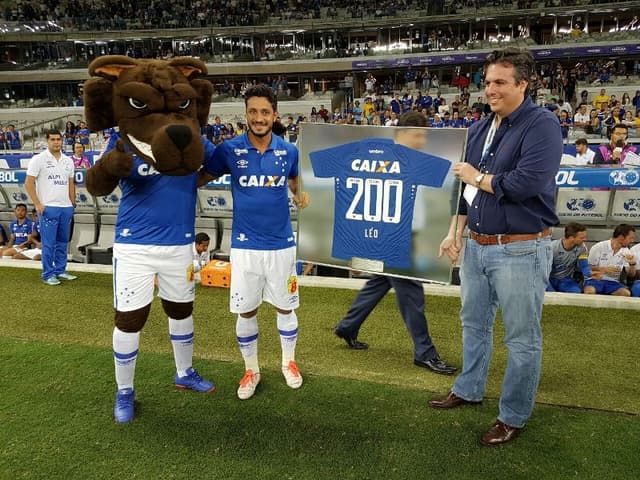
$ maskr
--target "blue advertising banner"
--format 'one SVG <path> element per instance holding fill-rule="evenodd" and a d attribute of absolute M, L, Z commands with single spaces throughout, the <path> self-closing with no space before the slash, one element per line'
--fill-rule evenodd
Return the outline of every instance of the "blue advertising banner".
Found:
<path fill-rule="evenodd" d="M 561 188 L 564 187 L 585 188 L 640 187 L 640 170 L 620 168 L 594 168 L 561 168 L 556 176 L 556 185 Z"/>
<path fill-rule="evenodd" d="M 366 70 L 382 68 L 394 68 L 406 66 L 420 66 L 462 64 L 483 62 L 489 53 L 459 53 L 436 53 L 410 57 L 352 61 L 353 70 Z M 581 46 L 554 46 L 530 49 L 536 60 L 572 57 L 580 58 L 597 56 L 620 55 L 633 55 L 640 54 L 640 42 L 615 45 Z"/>

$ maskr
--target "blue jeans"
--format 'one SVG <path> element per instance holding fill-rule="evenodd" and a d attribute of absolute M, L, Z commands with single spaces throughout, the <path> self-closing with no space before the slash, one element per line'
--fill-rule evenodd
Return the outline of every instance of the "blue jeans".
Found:
<path fill-rule="evenodd" d="M 452 390 L 457 396 L 470 401 L 481 401 L 484 395 L 488 371 L 492 354 L 493 328 L 497 307 L 501 307 L 505 333 L 504 342 L 508 350 L 508 358 L 499 405 L 499 420 L 513 427 L 523 427 L 532 413 L 541 370 L 542 346 L 541 318 L 544 295 L 551 268 L 553 255 L 550 238 L 504 244 L 482 246 L 472 239 L 467 240 L 461 274 L 461 316 L 463 331 L 463 366 Z"/>
<path fill-rule="evenodd" d="M 46 280 L 53 276 L 61 274 L 65 272 L 67 264 L 67 252 L 70 233 L 71 222 L 74 210 L 73 207 L 58 207 L 45 205 L 44 212 L 39 218 L 39 223 L 42 248 L 42 279 Z"/>

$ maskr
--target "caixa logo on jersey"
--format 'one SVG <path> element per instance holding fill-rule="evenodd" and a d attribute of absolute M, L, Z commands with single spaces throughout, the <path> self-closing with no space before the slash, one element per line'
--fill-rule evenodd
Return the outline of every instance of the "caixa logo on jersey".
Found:
<path fill-rule="evenodd" d="M 592 211 L 597 206 L 596 201 L 592 198 L 573 198 L 568 200 L 566 205 L 568 210 L 576 212 L 577 211 L 586 211 L 584 212 Z"/>
<path fill-rule="evenodd" d="M 633 186 L 637 185 L 640 180 L 640 175 L 637 171 L 633 170 L 615 170 L 610 173 L 609 178 L 609 184 L 616 186 Z"/>

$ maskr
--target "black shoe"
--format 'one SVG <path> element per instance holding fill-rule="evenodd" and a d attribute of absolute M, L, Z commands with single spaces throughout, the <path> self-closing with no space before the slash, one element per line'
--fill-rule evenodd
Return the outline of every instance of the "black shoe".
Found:
<path fill-rule="evenodd" d="M 425 361 L 414 359 L 414 365 L 424 368 L 428 369 L 435 373 L 445 375 L 453 375 L 457 371 L 457 367 L 452 366 L 447 364 L 439 357 L 435 357 L 435 358 Z"/>
<path fill-rule="evenodd" d="M 368 349 L 368 344 L 357 340 L 356 337 L 351 337 L 347 336 L 343 333 L 337 329 L 334 330 L 335 335 L 344 340 L 349 348 L 357 350 L 363 350 Z"/>

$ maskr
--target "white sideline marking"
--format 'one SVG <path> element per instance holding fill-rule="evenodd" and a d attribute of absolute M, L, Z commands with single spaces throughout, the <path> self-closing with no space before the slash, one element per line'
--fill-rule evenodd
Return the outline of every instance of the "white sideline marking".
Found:
<path fill-rule="evenodd" d="M 616 297 L 612 296 L 575 294 L 546 292 L 544 305 L 576 306 L 580 307 L 634 310 L 640 310 L 640 298 Z M 366 279 L 305 276 L 299 277 L 300 285 L 306 287 L 316 287 L 358 290 L 364 285 Z M 460 287 L 431 284 L 424 284 L 425 294 L 436 296 L 453 297 L 460 297 Z M 81 263 L 69 263 L 67 270 L 75 272 L 82 272 L 112 274 L 112 265 L 85 264 Z M 28 260 L 0 259 L 0 267 L 7 267 L 41 269 L 40 262 Z"/>

